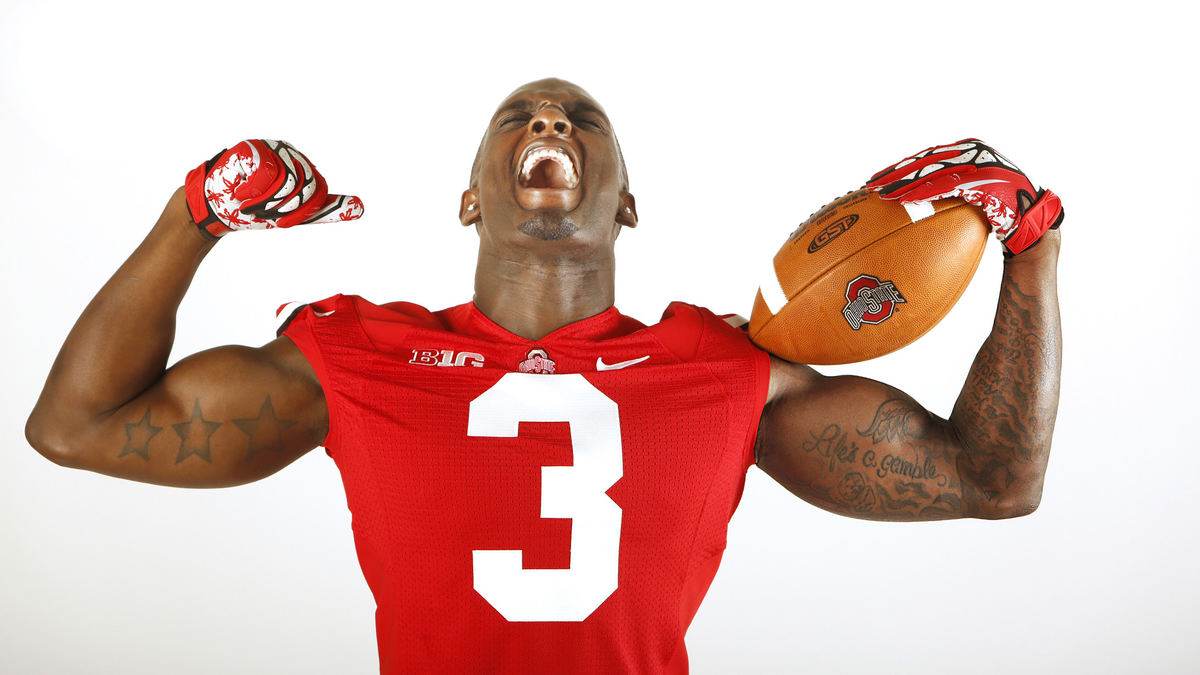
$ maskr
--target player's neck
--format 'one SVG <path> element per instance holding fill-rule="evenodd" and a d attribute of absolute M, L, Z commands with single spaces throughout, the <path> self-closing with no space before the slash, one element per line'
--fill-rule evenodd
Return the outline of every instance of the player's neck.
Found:
<path fill-rule="evenodd" d="M 530 340 L 537 340 L 565 325 L 599 314 L 613 305 L 615 293 L 615 264 L 611 255 L 589 260 L 585 263 L 561 261 L 534 263 L 524 260 L 507 259 L 481 251 L 476 273 L 474 304 L 484 315 L 510 332 Z"/>

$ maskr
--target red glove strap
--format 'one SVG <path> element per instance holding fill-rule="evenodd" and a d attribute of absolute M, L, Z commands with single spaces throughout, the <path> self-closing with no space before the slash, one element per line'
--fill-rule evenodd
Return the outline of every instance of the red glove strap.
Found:
<path fill-rule="evenodd" d="M 213 216 L 207 204 L 204 193 L 204 183 L 206 176 L 208 163 L 206 162 L 188 172 L 185 181 L 185 192 L 188 208 L 193 221 L 199 225 Z"/>
<path fill-rule="evenodd" d="M 212 159 L 200 165 L 188 173 L 185 179 L 185 196 L 188 209 L 193 221 L 203 232 L 212 237 L 217 238 L 233 230 L 224 225 L 218 218 L 209 205 L 205 193 L 205 182 L 209 169 L 227 151 L 223 150 Z"/>
<path fill-rule="evenodd" d="M 1051 190 L 1045 189 L 1039 199 L 1024 213 L 1019 225 L 1003 243 L 1013 255 L 1020 254 L 1034 244 L 1047 231 L 1058 227 L 1061 223 L 1064 215 L 1060 199 Z"/>

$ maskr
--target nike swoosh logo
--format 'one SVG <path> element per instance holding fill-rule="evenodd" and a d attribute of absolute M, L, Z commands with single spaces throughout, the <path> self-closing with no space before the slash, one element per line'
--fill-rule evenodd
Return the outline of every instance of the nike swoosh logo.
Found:
<path fill-rule="evenodd" d="M 620 369 L 640 363 L 650 358 L 651 356 L 647 355 L 642 357 L 625 361 L 609 364 L 604 363 L 603 358 L 598 356 L 596 363 L 596 371 L 603 371 Z"/>
<path fill-rule="evenodd" d="M 324 312 L 314 310 L 314 314 L 318 317 L 324 317 L 332 314 L 337 310 L 332 310 Z"/>

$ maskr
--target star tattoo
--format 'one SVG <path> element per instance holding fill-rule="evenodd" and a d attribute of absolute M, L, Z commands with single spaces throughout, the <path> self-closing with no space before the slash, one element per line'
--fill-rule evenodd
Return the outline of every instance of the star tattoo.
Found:
<path fill-rule="evenodd" d="M 204 418 L 197 398 L 194 405 L 192 416 L 189 421 L 173 424 L 173 428 L 182 441 L 177 456 L 176 463 L 180 463 L 194 454 L 207 462 L 212 463 L 210 442 L 212 435 L 223 423 L 206 420 Z"/>
<path fill-rule="evenodd" d="M 127 440 L 118 457 L 123 457 L 129 454 L 136 454 L 148 461 L 148 445 L 150 441 L 164 427 L 153 426 L 150 422 L 150 408 L 148 408 L 139 422 L 125 424 Z"/>
<path fill-rule="evenodd" d="M 262 450 L 278 451 L 282 449 L 282 440 L 283 432 L 299 422 L 290 420 L 278 419 L 269 395 L 261 407 L 257 418 L 244 418 L 232 420 L 241 431 L 249 436 L 249 448 L 245 460 L 250 460 Z"/>

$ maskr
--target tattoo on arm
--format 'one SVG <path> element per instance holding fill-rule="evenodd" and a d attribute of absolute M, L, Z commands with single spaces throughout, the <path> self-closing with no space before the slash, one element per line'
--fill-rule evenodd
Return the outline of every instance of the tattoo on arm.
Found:
<path fill-rule="evenodd" d="M 875 489 L 859 472 L 849 472 L 844 475 L 839 482 L 836 489 L 836 495 L 841 502 L 850 507 L 855 511 L 861 513 L 869 512 L 874 508 L 876 501 Z"/>
<path fill-rule="evenodd" d="M 806 409 L 800 396 L 780 399 L 765 418 L 758 456 L 760 466 L 796 494 L 835 512 L 882 520 L 926 520 L 969 516 L 995 518 L 1026 514 L 1038 501 L 1057 407 L 1060 342 L 1053 270 L 1042 265 L 1053 260 L 1035 258 L 1031 263 L 1006 264 L 994 327 L 978 353 L 949 421 L 933 416 L 900 391 L 854 378 L 832 378 L 816 381 L 817 405 Z M 864 398 L 877 408 L 871 413 L 860 407 Z"/>
<path fill-rule="evenodd" d="M 913 492 L 915 496 L 930 500 L 931 495 L 926 491 L 924 485 L 919 482 L 898 482 L 896 485 L 897 494 L 905 494 L 909 492 Z"/>
<path fill-rule="evenodd" d="M 244 461 L 250 461 L 263 450 L 278 452 L 283 450 L 283 433 L 300 422 L 296 420 L 282 419 L 276 413 L 271 399 L 268 395 L 255 418 L 236 418 L 231 421 L 247 438 L 247 451 Z M 176 423 L 170 424 L 179 440 L 174 463 L 182 463 L 193 456 L 212 464 L 212 436 L 226 423 L 206 419 L 198 398 L 194 402 L 190 419 Z M 140 420 L 125 424 L 126 441 L 117 458 L 135 454 L 147 462 L 150 457 L 149 444 L 164 427 L 151 424 L 152 409 L 148 407 Z M 311 433 L 323 433 L 323 430 L 315 430 Z"/>
<path fill-rule="evenodd" d="M 920 421 L 928 415 L 907 398 L 893 397 L 880 404 L 867 428 L 856 429 L 859 436 L 876 447 L 863 453 L 863 467 L 872 471 L 873 491 L 877 498 L 876 516 L 916 519 L 933 519 L 959 517 L 962 509 L 954 509 L 953 504 L 962 504 L 959 495 L 960 483 L 955 467 L 950 463 L 944 434 L 921 425 Z"/>
<path fill-rule="evenodd" d="M 211 463 L 211 437 L 223 423 L 204 419 L 198 398 L 196 397 L 191 417 L 188 421 L 172 424 L 173 429 L 180 438 L 180 445 L 175 463 L 179 463 L 194 455 L 207 462 Z"/>
<path fill-rule="evenodd" d="M 1053 298 L 1023 292 L 1011 270 L 1006 266 L 995 323 L 991 334 L 978 353 L 950 419 L 959 436 L 963 450 L 956 463 L 964 481 L 964 495 L 972 511 L 987 503 L 994 503 L 1019 481 L 1025 484 L 1036 481 L 1038 490 L 1047 459 L 1058 402 L 1058 375 L 1061 346 L 1058 341 L 1057 308 Z"/>
<path fill-rule="evenodd" d="M 148 447 L 151 439 L 163 429 L 158 426 L 153 426 L 150 422 L 151 409 L 148 407 L 141 420 L 135 423 L 125 423 L 125 430 L 127 439 L 117 458 L 123 457 L 129 454 L 137 454 L 144 460 L 149 460 Z"/>
<path fill-rule="evenodd" d="M 886 401 L 879 406 L 870 425 L 865 429 L 856 430 L 860 436 L 870 438 L 876 443 L 887 441 L 903 441 L 910 435 L 907 429 L 908 422 L 916 411 L 901 398 L 894 398 Z"/>
<path fill-rule="evenodd" d="M 803 442 L 802 448 L 805 452 L 814 453 L 826 459 L 829 471 L 834 471 L 838 464 L 855 464 L 858 457 L 859 447 L 852 441 L 847 441 L 848 434 L 843 432 L 838 424 L 828 424 L 820 435 L 810 432 L 811 440 Z"/>
<path fill-rule="evenodd" d="M 236 426 L 244 433 L 249 436 L 249 445 L 245 460 L 249 461 L 257 454 L 264 449 L 278 452 L 282 450 L 282 440 L 283 432 L 299 422 L 278 418 L 268 395 L 259 412 L 258 416 L 254 418 L 233 419 Z"/>
<path fill-rule="evenodd" d="M 893 520 L 933 519 L 961 516 L 961 501 L 958 475 L 949 454 L 946 435 L 941 428 L 934 429 L 920 423 L 928 418 L 926 413 L 908 398 L 898 395 L 887 399 L 877 407 L 869 424 L 846 432 L 840 424 L 828 423 L 819 431 L 809 431 L 809 438 L 801 443 L 801 451 L 818 459 L 820 468 L 832 479 L 821 488 L 822 480 L 805 486 L 806 494 L 866 517 Z"/>
<path fill-rule="evenodd" d="M 935 498 L 930 506 L 924 507 L 920 512 L 920 516 L 925 519 L 939 519 L 959 517 L 963 514 L 963 509 L 962 500 L 959 495 L 952 493 L 942 493 Z"/>

